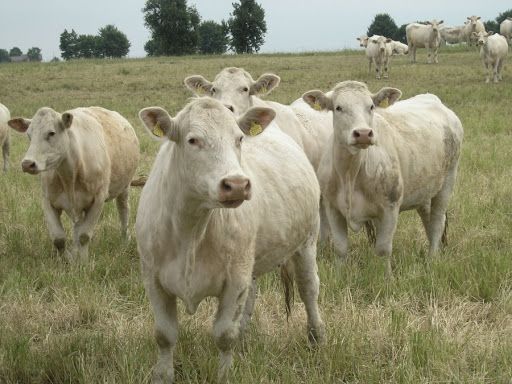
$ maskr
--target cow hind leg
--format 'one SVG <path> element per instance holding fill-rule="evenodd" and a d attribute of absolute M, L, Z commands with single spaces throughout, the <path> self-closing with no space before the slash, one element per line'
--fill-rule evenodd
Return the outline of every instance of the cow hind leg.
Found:
<path fill-rule="evenodd" d="M 128 229 L 129 207 L 128 199 L 129 193 L 129 188 L 126 188 L 121 194 L 116 197 L 116 204 L 119 216 L 120 223 L 120 227 L 121 235 L 124 240 L 128 240 Z"/>
<path fill-rule="evenodd" d="M 9 167 L 10 143 L 10 141 L 9 136 L 7 136 L 2 146 L 3 158 L 3 171 L 6 173 Z"/>

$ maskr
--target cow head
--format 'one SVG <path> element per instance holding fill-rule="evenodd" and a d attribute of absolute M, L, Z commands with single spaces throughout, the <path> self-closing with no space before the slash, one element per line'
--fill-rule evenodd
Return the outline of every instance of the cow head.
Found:
<path fill-rule="evenodd" d="M 472 36 L 476 41 L 477 39 L 477 44 L 480 46 L 487 44 L 488 38 L 490 36 L 494 34 L 494 32 L 492 31 L 485 32 L 481 31 L 479 32 L 472 32 Z"/>
<path fill-rule="evenodd" d="M 350 152 L 355 153 L 361 149 L 365 149 L 377 143 L 377 135 L 373 128 L 374 111 L 377 106 L 384 102 L 388 105 L 391 105 L 401 97 L 401 91 L 394 88 L 385 87 L 375 94 L 371 94 L 364 83 L 353 81 L 345 81 L 336 85 L 330 96 L 316 90 L 307 92 L 303 95 L 304 101 L 314 108 L 333 111 L 334 141 L 339 145 L 348 146 Z"/>
<path fill-rule="evenodd" d="M 379 52 L 384 53 L 386 49 L 386 44 L 392 42 L 392 39 L 381 36 L 375 35 L 369 38 L 369 43 L 377 45 Z"/>
<path fill-rule="evenodd" d="M 437 39 L 439 39 L 441 38 L 440 33 L 440 27 L 444 22 L 444 20 L 439 21 L 435 20 L 430 21 L 426 22 L 426 25 L 430 25 L 432 28 L 432 30 Z"/>
<path fill-rule="evenodd" d="M 238 119 L 219 102 L 210 98 L 193 99 L 174 119 L 163 108 L 151 107 L 140 110 L 139 116 L 147 129 L 154 137 L 174 141 L 172 166 L 179 174 L 181 187 L 186 190 L 188 195 L 200 202 L 205 208 L 235 208 L 251 198 L 251 181 L 243 169 L 241 160 L 244 136 L 257 136 L 271 123 L 276 113 L 270 108 L 251 108 Z"/>
<path fill-rule="evenodd" d="M 57 168 L 68 153 L 69 147 L 69 140 L 68 131 L 71 127 L 73 119 L 73 115 L 69 113 L 60 114 L 52 109 L 44 107 L 38 110 L 32 119 L 16 118 L 12 119 L 8 122 L 9 126 L 19 132 L 26 133 L 30 141 L 29 147 L 21 163 L 23 171 L 31 174 L 35 174 Z"/>
<path fill-rule="evenodd" d="M 476 27 L 478 20 L 480 20 L 481 17 L 479 16 L 470 16 L 468 17 L 467 18 L 467 23 L 471 25 L 471 29 L 474 31 Z"/>
<path fill-rule="evenodd" d="M 368 36 L 364 35 L 357 37 L 358 42 L 359 40 L 360 47 L 364 47 L 366 48 L 368 44 Z"/>
<path fill-rule="evenodd" d="M 222 103 L 236 115 L 239 116 L 248 110 L 253 104 L 252 97 L 266 95 L 273 89 L 279 85 L 280 79 L 276 74 L 264 74 L 254 81 L 249 73 L 240 68 L 230 67 L 222 70 L 215 78 L 213 82 L 210 82 L 200 75 L 189 76 L 184 81 L 185 85 L 198 96 L 203 95 L 208 95 Z"/>

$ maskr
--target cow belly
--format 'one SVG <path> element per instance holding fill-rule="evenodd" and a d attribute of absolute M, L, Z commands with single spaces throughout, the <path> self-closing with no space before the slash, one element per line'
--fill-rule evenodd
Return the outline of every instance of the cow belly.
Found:
<path fill-rule="evenodd" d="M 67 193 L 61 192 L 54 196 L 50 198 L 50 202 L 54 208 L 64 210 L 73 220 L 77 220 L 79 218 L 75 215 L 80 215 L 83 211 L 88 209 L 92 204 L 94 200 L 94 196 L 88 193 L 79 191 L 75 191 L 72 200 Z"/>

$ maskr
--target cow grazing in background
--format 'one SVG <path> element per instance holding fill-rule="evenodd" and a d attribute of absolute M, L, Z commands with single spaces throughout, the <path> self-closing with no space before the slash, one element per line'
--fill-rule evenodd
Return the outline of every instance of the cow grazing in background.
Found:
<path fill-rule="evenodd" d="M 474 33 L 478 34 L 480 32 L 485 32 L 485 27 L 481 20 L 481 16 L 469 16 L 465 25 L 463 31 L 463 37 L 468 47 L 473 44 L 477 45 L 477 40 L 473 34 Z"/>
<path fill-rule="evenodd" d="M 463 134 L 461 122 L 454 113 L 443 105 L 439 98 L 431 94 L 420 95 L 396 103 L 402 94 L 398 89 L 384 88 L 372 95 L 365 84 L 353 81 L 346 81 L 336 85 L 331 94 L 327 95 L 320 91 L 309 91 L 303 95 L 306 102 L 333 111 L 334 134 L 329 149 L 325 151 L 318 173 L 334 243 L 340 258 L 346 258 L 348 253 L 348 227 L 357 232 L 367 221 L 373 221 L 376 231 L 376 254 L 387 257 L 387 272 L 391 274 L 392 242 L 400 211 L 416 209 L 422 219 L 430 245 L 429 255 L 437 251 L 446 228 L 446 212 L 455 182 Z M 385 109 L 376 107 L 384 101 L 391 106 Z"/>
<path fill-rule="evenodd" d="M 388 70 L 389 60 L 392 53 L 392 49 L 390 44 L 392 40 L 388 38 L 378 35 L 374 35 L 368 39 L 368 44 L 365 51 L 369 62 L 369 68 L 368 72 L 371 73 L 371 67 L 372 63 L 375 63 L 376 71 L 376 78 L 379 79 L 382 77 L 387 78 L 388 76 Z"/>
<path fill-rule="evenodd" d="M 408 54 L 408 45 L 397 41 L 392 40 L 389 44 L 390 44 L 392 52 L 392 56 L 397 55 L 404 55 Z"/>
<path fill-rule="evenodd" d="M 10 148 L 9 129 L 8 122 L 10 119 L 10 113 L 6 106 L 0 103 L 0 147 L 2 148 L 3 160 L 3 171 L 7 172 L 9 165 L 9 157 Z"/>
<path fill-rule="evenodd" d="M 507 17 L 500 25 L 500 34 L 506 38 L 509 45 L 510 47 L 512 44 L 512 19 L 511 17 Z"/>
<path fill-rule="evenodd" d="M 440 31 L 440 35 L 443 41 L 449 44 L 459 44 L 463 42 L 464 40 L 464 30 L 465 26 L 456 26 L 454 27 L 444 26 L 439 29 Z"/>
<path fill-rule="evenodd" d="M 144 284 L 155 316 L 155 333 L 160 352 L 153 376 L 153 383 L 174 382 L 173 355 L 178 336 L 177 297 L 183 301 L 189 314 L 193 314 L 202 300 L 210 295 L 219 299 L 217 314 L 213 326 L 213 334 L 220 353 L 219 380 L 224 379 L 232 362 L 233 347 L 241 330 L 246 327 L 252 313 L 255 299 L 255 278 L 286 263 L 292 263 L 300 294 L 306 308 L 309 338 L 313 342 L 321 342 L 325 334 L 317 303 L 319 288 L 316 260 L 316 245 L 319 226 L 319 187 L 314 170 L 301 149 L 272 123 L 275 113 L 271 108 L 251 107 L 237 119 L 223 104 L 209 97 L 192 100 L 174 119 L 162 108 L 152 107 L 141 110 L 139 116 L 148 130 L 164 140 L 141 195 L 136 220 L 136 233 Z"/>
<path fill-rule="evenodd" d="M 495 34 L 491 31 L 485 32 L 474 33 L 474 37 L 477 41 L 477 43 L 480 47 L 480 55 L 484 66 L 486 70 L 486 83 L 490 82 L 490 75 L 493 74 L 493 80 L 496 84 L 500 80 L 502 80 L 502 69 L 508 53 L 508 46 L 506 38 L 498 34 Z"/>
<path fill-rule="evenodd" d="M 406 25 L 406 36 L 409 49 L 409 53 L 411 56 L 411 62 L 416 62 L 416 48 L 427 48 L 428 52 L 428 57 L 427 62 L 432 64 L 432 60 L 431 56 L 433 56 L 433 62 L 438 64 L 438 50 L 441 39 L 439 28 L 443 21 L 432 20 L 426 24 L 413 23 Z"/>
<path fill-rule="evenodd" d="M 122 235 L 126 238 L 129 213 L 128 198 L 128 189 L 139 160 L 139 144 L 133 128 L 128 121 L 118 113 L 98 107 L 77 108 L 61 114 L 50 108 L 45 107 L 38 110 L 32 119 L 16 118 L 9 121 L 9 125 L 19 132 L 26 132 L 30 140 L 30 145 L 21 165 L 24 172 L 31 174 L 41 174 L 43 197 L 43 208 L 50 235 L 54 245 L 61 254 L 65 252 L 66 237 L 61 221 L 61 214 L 64 210 L 73 221 L 73 248 L 71 253 L 66 252 L 71 262 L 87 260 L 89 244 L 96 224 L 100 216 L 105 201 L 115 198 L 120 218 Z"/>

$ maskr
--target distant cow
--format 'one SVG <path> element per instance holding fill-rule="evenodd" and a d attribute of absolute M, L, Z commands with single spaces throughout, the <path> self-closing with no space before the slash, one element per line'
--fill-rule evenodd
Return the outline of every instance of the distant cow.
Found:
<path fill-rule="evenodd" d="M 319 179 L 335 246 L 340 257 L 345 258 L 348 252 L 348 227 L 357 232 L 367 221 L 372 221 L 376 229 L 376 254 L 387 257 L 387 271 L 391 274 L 392 241 L 400 211 L 416 209 L 421 217 L 430 243 L 429 253 L 432 254 L 438 250 L 446 225 L 446 212 L 455 181 L 463 133 L 461 122 L 454 113 L 443 105 L 439 98 L 431 94 L 424 94 L 396 103 L 402 93 L 396 88 L 384 88 L 372 95 L 365 84 L 353 81 L 346 81 L 336 85 L 330 96 L 320 91 L 309 91 L 302 96 L 311 105 L 318 104 L 323 108 L 333 111 L 334 134 L 330 149 L 326 150 L 319 169 Z M 391 106 L 385 109 L 376 107 L 384 100 Z"/>
<path fill-rule="evenodd" d="M 474 33 L 478 34 L 480 32 L 485 32 L 485 28 L 484 24 L 480 20 L 481 16 L 469 16 L 463 30 L 463 37 L 468 47 L 474 43 L 476 44 L 477 40 L 473 34 Z"/>
<path fill-rule="evenodd" d="M 392 51 L 392 56 L 397 55 L 404 55 L 408 54 L 408 45 L 398 41 L 392 41 L 389 43 Z"/>
<path fill-rule="evenodd" d="M 302 299 L 305 305 L 308 321 L 308 333 L 312 342 L 323 341 L 324 327 L 317 306 L 319 287 L 316 260 L 316 244 L 319 226 L 318 214 L 320 191 L 314 170 L 301 149 L 272 123 L 275 113 L 272 109 L 260 107 L 250 108 L 237 119 L 218 101 L 208 98 L 192 100 L 174 119 L 162 108 L 152 107 L 141 110 L 139 116 L 150 133 L 164 140 L 141 195 L 136 223 L 137 244 L 141 260 L 143 282 L 154 312 L 156 338 L 160 353 L 154 370 L 153 383 L 174 382 L 173 355 L 178 336 L 177 297 L 183 301 L 189 314 L 193 314 L 202 300 L 209 296 L 218 297 L 219 303 L 213 326 L 213 334 L 220 353 L 219 379 L 224 379 L 232 362 L 233 348 L 240 331 L 247 325 L 253 310 L 255 295 L 253 279 L 278 267 L 288 261 L 292 263 Z"/>
<path fill-rule="evenodd" d="M 500 25 L 500 34 L 504 36 L 506 38 L 509 45 L 512 45 L 512 19 L 511 17 L 507 17 Z"/>
<path fill-rule="evenodd" d="M 433 57 L 433 62 L 438 64 L 438 49 L 440 44 L 441 38 L 439 30 L 440 26 L 444 21 L 439 21 L 433 20 L 425 24 L 413 23 L 406 25 L 406 34 L 409 50 L 411 57 L 411 62 L 416 62 L 416 48 L 427 48 L 428 52 L 428 57 L 427 62 L 432 63 L 431 54 Z"/>
<path fill-rule="evenodd" d="M 8 170 L 9 164 L 10 140 L 9 137 L 9 129 L 8 122 L 10 119 L 10 113 L 8 109 L 2 104 L 0 104 L 0 146 L 2 147 L 3 159 L 3 171 L 5 172 Z"/>
<path fill-rule="evenodd" d="M 73 253 L 66 252 L 71 261 L 84 261 L 88 255 L 88 248 L 94 227 L 99 218 L 105 201 L 116 198 L 121 224 L 121 234 L 126 237 L 129 211 L 128 202 L 128 189 L 139 160 L 139 143 L 134 131 L 129 122 L 118 113 L 98 107 L 78 108 L 60 114 L 52 109 L 45 107 L 38 110 L 32 119 L 16 118 L 9 121 L 10 126 L 21 133 L 26 132 L 30 140 L 30 145 L 21 165 L 24 172 L 41 175 L 43 194 L 43 209 L 52 241 L 61 255 L 65 251 L 66 235 L 60 219 L 63 209 L 73 221 Z"/>
<path fill-rule="evenodd" d="M 390 44 L 392 40 L 388 38 L 378 35 L 374 35 L 368 39 L 368 44 L 365 51 L 369 62 L 369 67 L 368 72 L 371 73 L 371 68 L 372 62 L 375 63 L 376 71 L 376 78 L 379 79 L 382 77 L 387 78 L 388 76 L 388 71 L 389 59 L 392 53 L 392 49 Z"/>
<path fill-rule="evenodd" d="M 355 38 L 359 41 L 360 47 L 362 47 L 366 48 L 368 44 L 368 36 L 364 35 L 359 36 L 361 37 Z"/>
<path fill-rule="evenodd" d="M 439 29 L 441 38 L 447 43 L 450 44 L 458 44 L 463 42 L 464 40 L 464 30 L 465 26 L 456 26 L 454 27 L 444 26 Z"/>
<path fill-rule="evenodd" d="M 508 46 L 506 38 L 498 34 L 494 34 L 490 31 L 488 32 L 484 32 L 474 33 L 474 37 L 477 41 L 477 43 L 480 47 L 480 55 L 484 66 L 486 70 L 486 83 L 490 82 L 490 74 L 493 73 L 493 80 L 496 84 L 500 80 L 502 80 L 502 69 L 508 53 Z"/>

